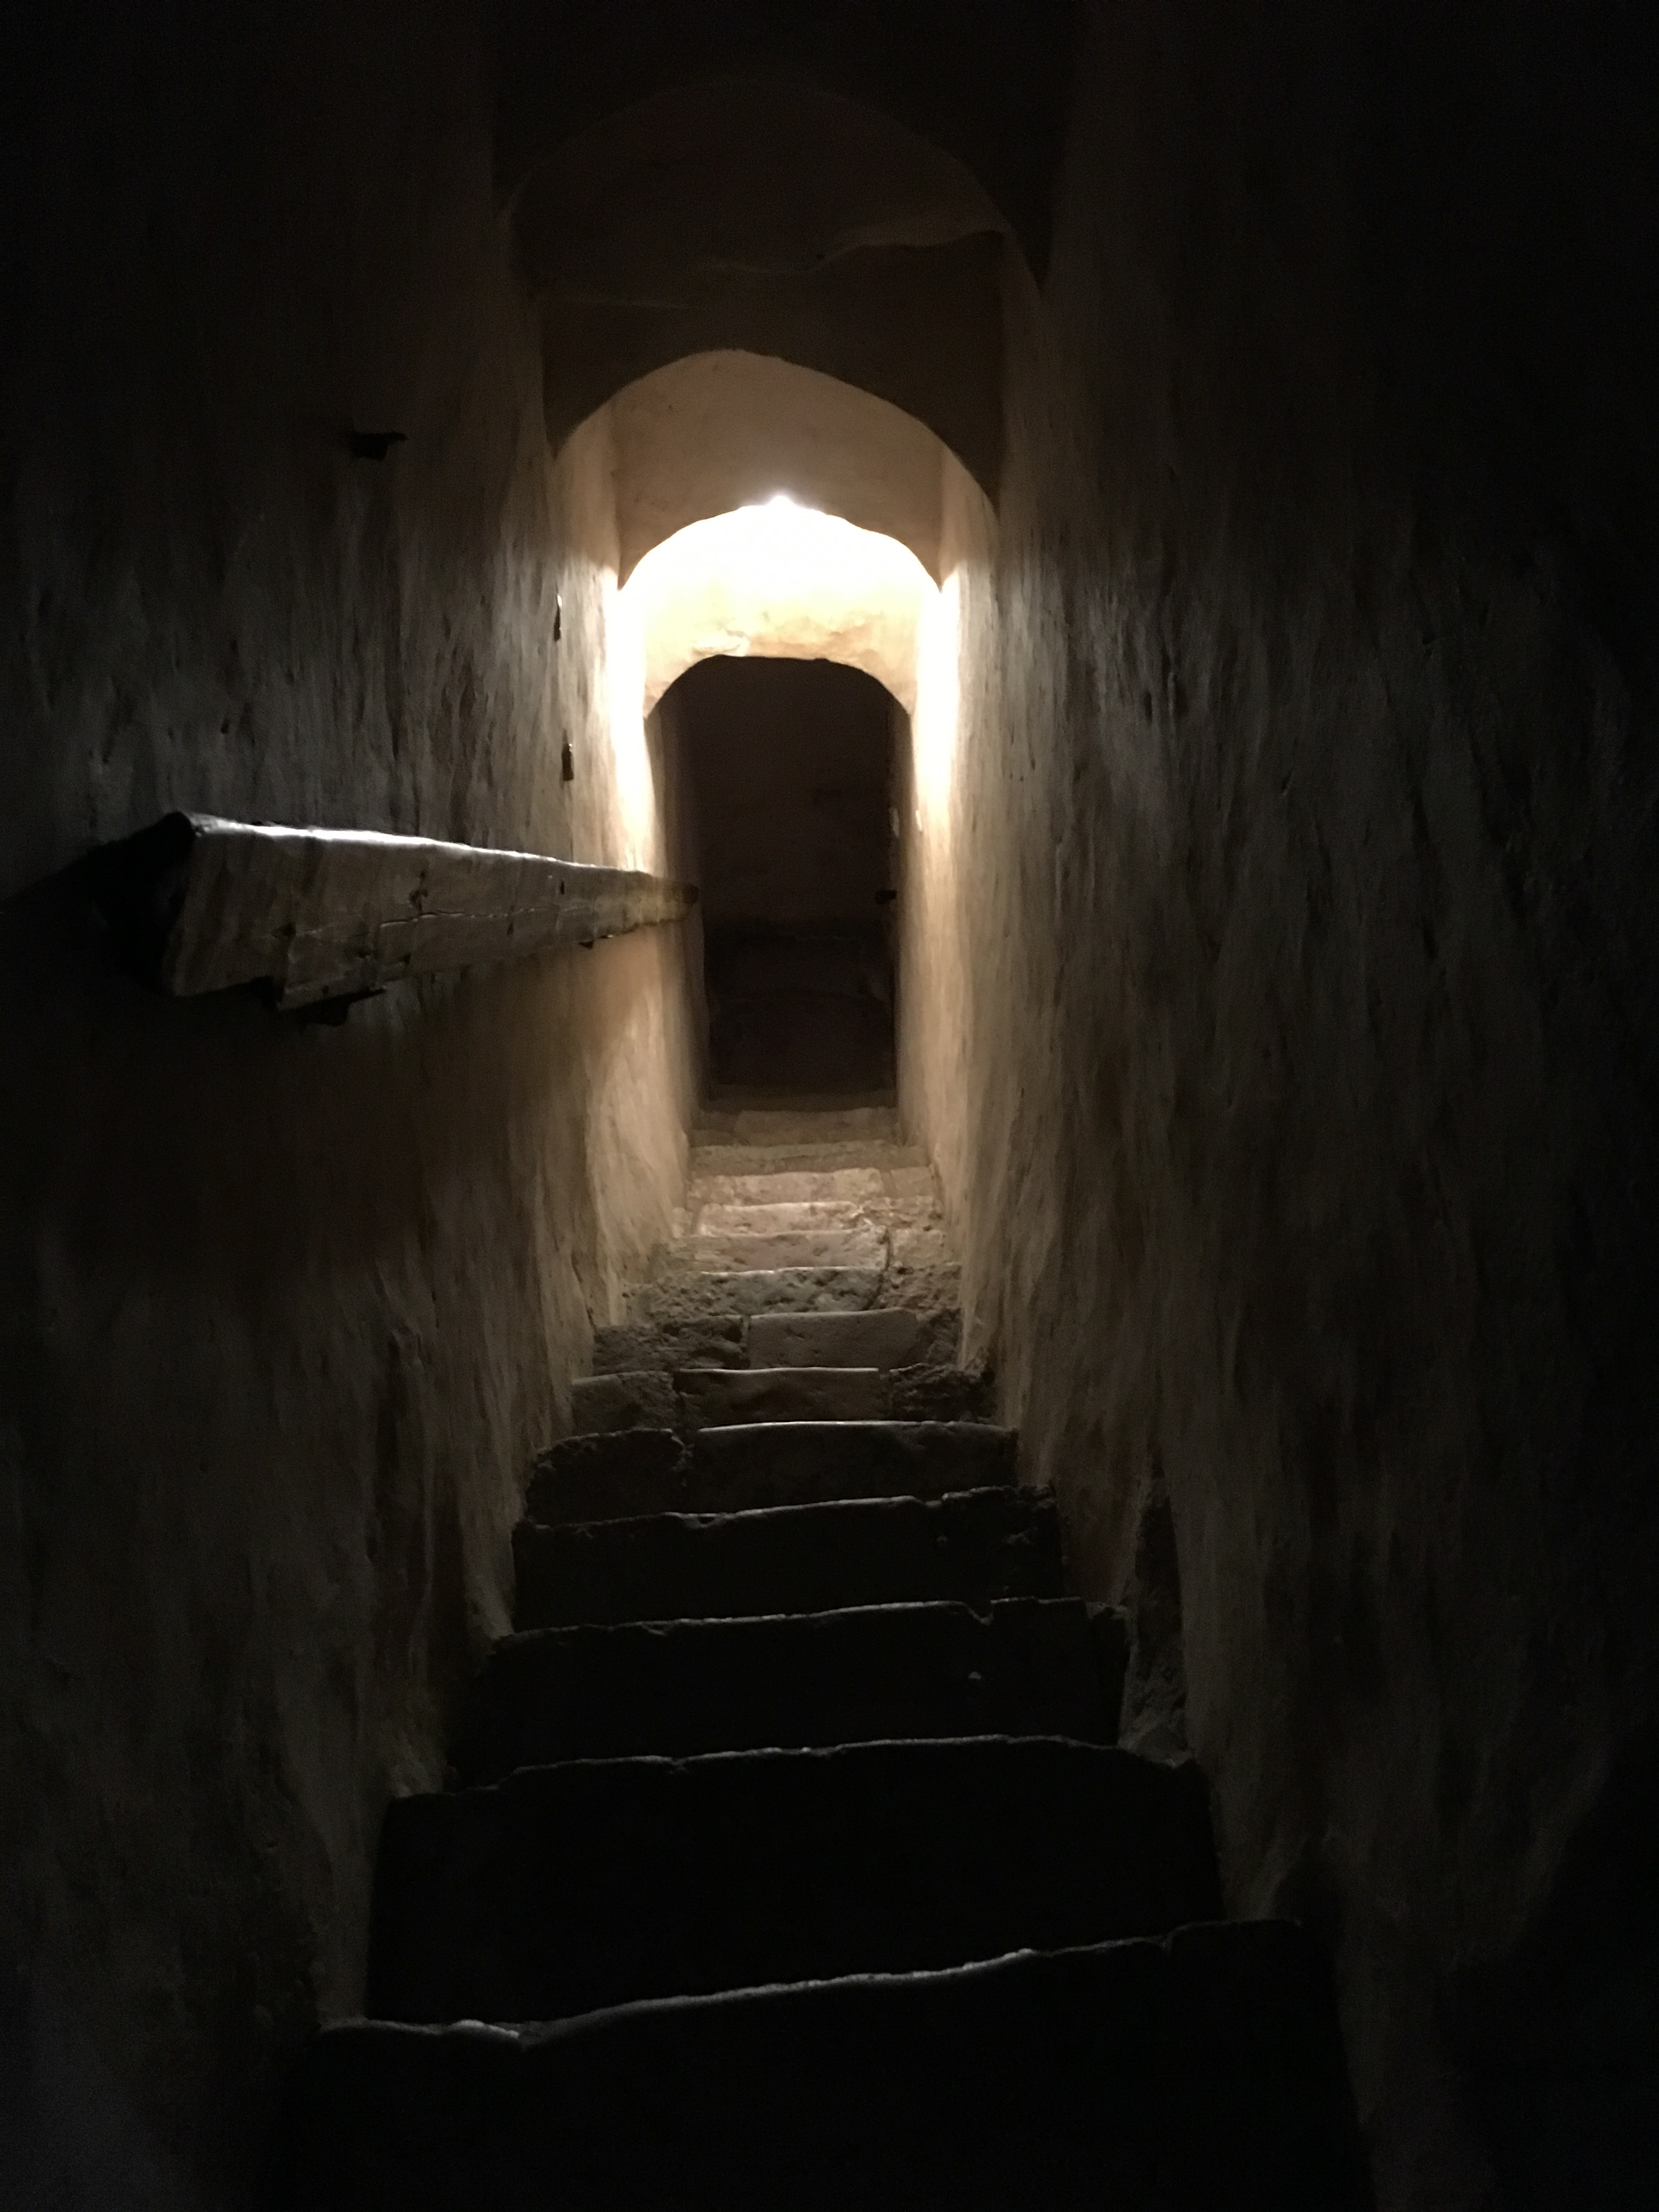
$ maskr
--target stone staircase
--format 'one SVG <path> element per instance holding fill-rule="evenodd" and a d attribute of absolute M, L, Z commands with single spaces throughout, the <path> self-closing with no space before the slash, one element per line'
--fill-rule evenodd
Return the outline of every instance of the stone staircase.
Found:
<path fill-rule="evenodd" d="M 931 1170 L 920 1150 L 902 1145 L 891 1109 L 861 1108 L 834 1112 L 736 1111 L 704 1118 L 676 1235 L 626 1324 L 597 1333 L 594 1376 L 575 1385 L 573 1414 L 579 1433 L 655 1426 L 685 1431 L 750 1420 L 912 1420 L 969 1419 L 989 1410 L 987 1379 L 957 1368 L 957 1281 Z"/>
<path fill-rule="evenodd" d="M 1369 2201 L 1337 2027 L 1317 1954 L 1289 1923 L 1224 1923 L 1202 1778 L 1113 1747 L 1127 1654 L 1120 1617 L 1066 1596 L 1054 1499 L 1017 1485 L 1016 1438 L 989 1423 L 987 1380 L 956 1367 L 955 1281 L 927 1164 L 901 1146 L 890 1115 L 726 1115 L 702 1129 L 678 1234 L 626 1324 L 599 1333 L 594 1378 L 576 1387 L 577 1431 L 538 1462 L 516 1540 L 516 1627 L 483 1668 L 456 1746 L 456 1788 L 392 1806 L 380 1850 L 366 2018 L 323 2033 L 300 2074 L 286 2142 L 283 2202 L 308 2212 L 566 2212 L 1111 2205 L 1129 2212 L 1364 2207 Z"/>

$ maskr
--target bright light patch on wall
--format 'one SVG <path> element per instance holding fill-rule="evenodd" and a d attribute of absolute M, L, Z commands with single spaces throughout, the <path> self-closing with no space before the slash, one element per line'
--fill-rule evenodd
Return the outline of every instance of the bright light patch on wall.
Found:
<path fill-rule="evenodd" d="M 643 641 L 623 591 L 616 590 L 613 574 L 608 580 L 609 617 L 605 625 L 605 686 L 608 697 L 617 822 L 623 840 L 617 864 L 651 870 L 660 866 L 660 812 L 649 753 L 643 706 Z"/>
<path fill-rule="evenodd" d="M 765 502 L 685 526 L 641 558 L 617 599 L 635 640 L 645 713 L 678 676 L 700 659 L 720 654 L 829 659 L 863 668 L 884 684 L 908 711 L 915 708 L 918 653 L 927 611 L 939 603 L 939 591 L 915 556 L 896 540 L 799 504 L 782 494 Z"/>
<path fill-rule="evenodd" d="M 960 673 L 963 572 L 956 568 L 926 607 L 920 629 L 915 704 L 913 709 L 913 788 L 919 827 L 924 831 L 942 831 L 947 823 L 960 727 Z"/>

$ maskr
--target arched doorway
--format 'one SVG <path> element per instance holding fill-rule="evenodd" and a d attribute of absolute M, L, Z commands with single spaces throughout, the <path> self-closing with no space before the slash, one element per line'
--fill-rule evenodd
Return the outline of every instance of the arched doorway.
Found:
<path fill-rule="evenodd" d="M 832 662 L 720 656 L 701 661 L 673 684 L 659 708 L 677 748 L 701 883 L 711 1097 L 791 1096 L 875 1103 L 890 1101 L 896 1081 L 894 903 L 896 893 L 896 723 L 903 718 L 890 694 L 864 671 Z"/>

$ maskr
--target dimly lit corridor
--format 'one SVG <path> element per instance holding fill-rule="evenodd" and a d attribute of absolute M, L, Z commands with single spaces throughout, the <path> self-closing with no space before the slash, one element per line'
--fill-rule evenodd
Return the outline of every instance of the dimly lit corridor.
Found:
<path fill-rule="evenodd" d="M 687 2206 L 1124 2207 L 1124 2212 L 1633 2212 L 1659 2200 L 1654 1818 L 1659 1810 L 1659 866 L 1658 155 L 1650 27 L 1620 0 L 1419 9 L 1362 0 L 998 0 L 787 9 L 757 0 L 303 0 L 281 9 L 21 1 L 4 34 L 0 882 L 0 2206 L 31 2212 L 684 2212 Z"/>
<path fill-rule="evenodd" d="M 709 1013 L 709 1076 L 715 1091 L 853 1095 L 885 1103 L 895 1091 L 894 965 L 889 913 L 895 901 L 894 701 L 871 676 L 829 663 L 714 659 L 685 675 L 663 703 L 676 729 L 696 830 L 694 874 L 699 886 Z"/>

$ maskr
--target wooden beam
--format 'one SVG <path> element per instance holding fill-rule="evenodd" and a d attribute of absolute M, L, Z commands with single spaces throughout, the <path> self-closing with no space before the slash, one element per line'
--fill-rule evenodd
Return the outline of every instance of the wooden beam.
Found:
<path fill-rule="evenodd" d="M 182 997 L 244 985 L 263 986 L 278 1006 L 290 1010 L 363 996 L 409 977 L 580 945 L 685 916 L 697 892 L 643 872 L 578 864 L 535 854 L 374 833 L 254 824 L 181 811 L 90 856 L 97 895 L 126 963 L 161 990 Z"/>

